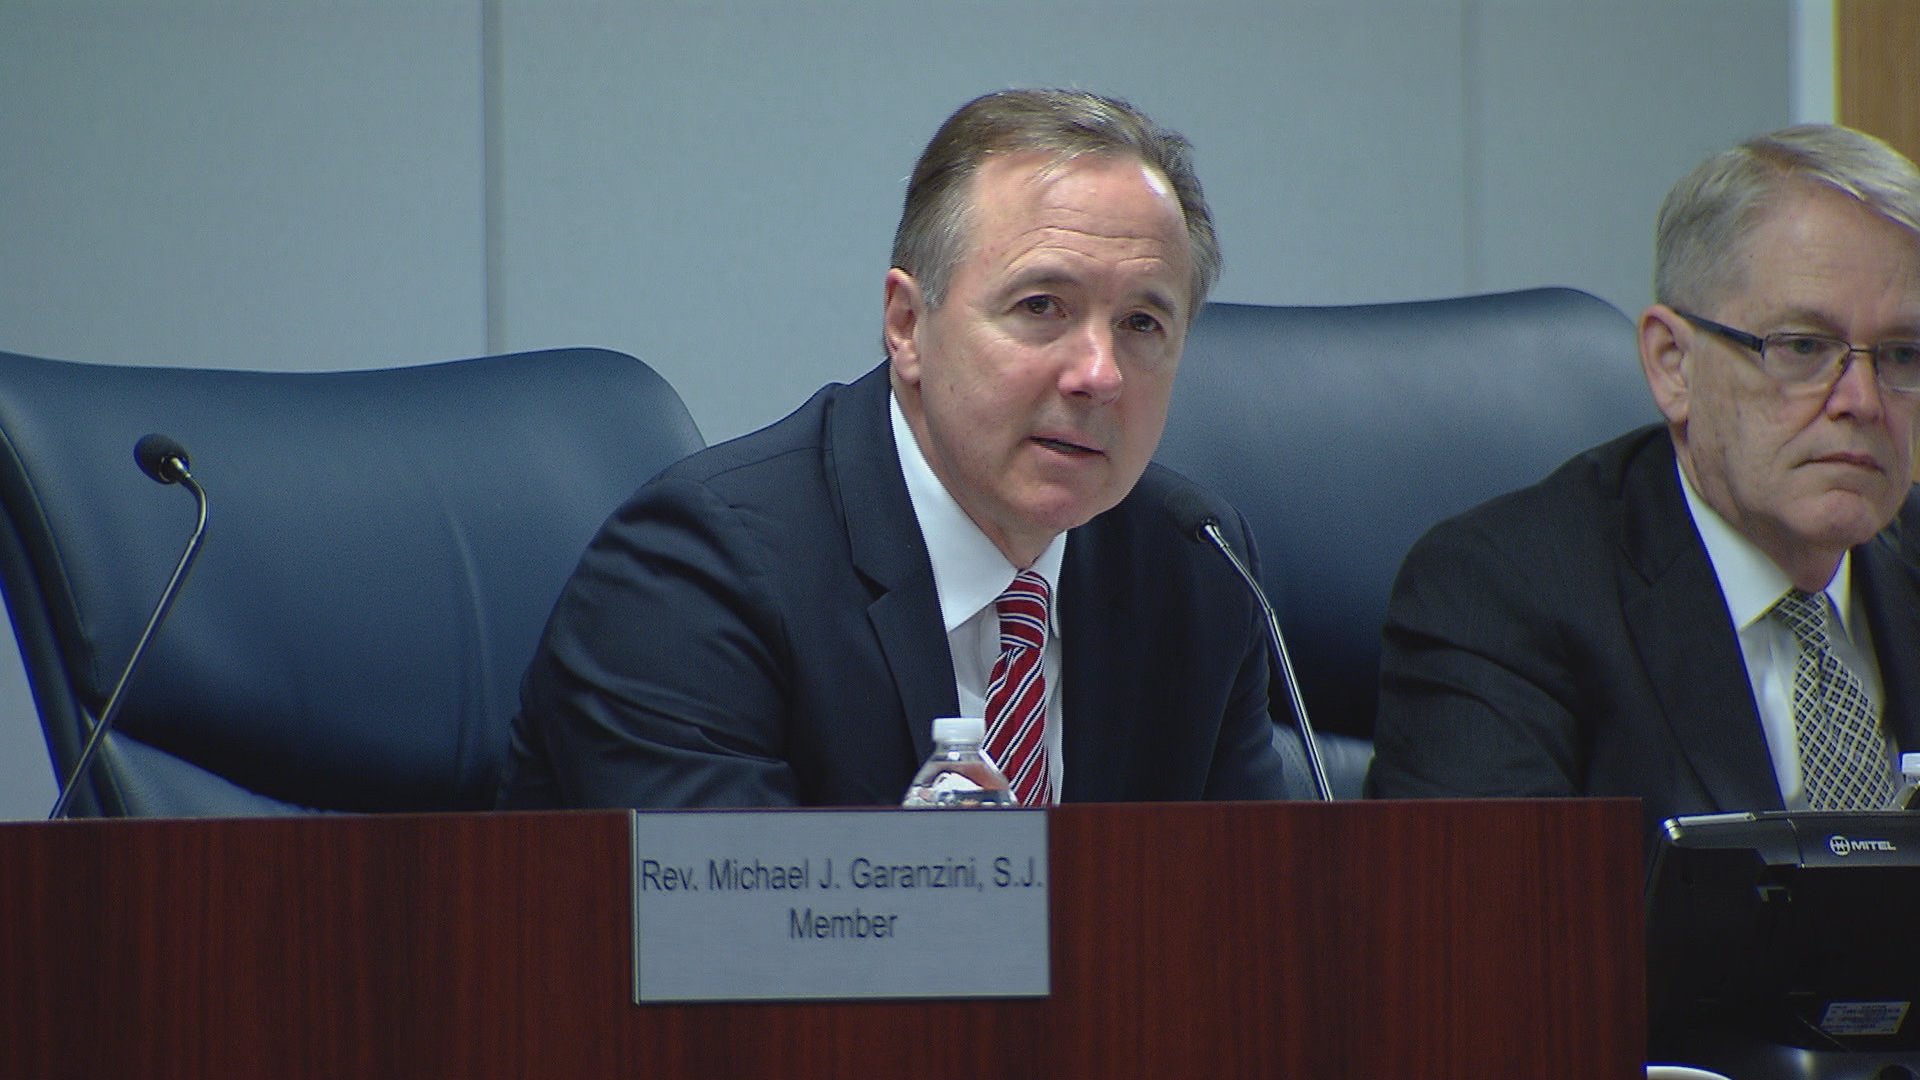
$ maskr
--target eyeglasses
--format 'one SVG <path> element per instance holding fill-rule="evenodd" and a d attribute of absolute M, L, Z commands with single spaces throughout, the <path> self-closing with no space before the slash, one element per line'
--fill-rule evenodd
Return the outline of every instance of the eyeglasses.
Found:
<path fill-rule="evenodd" d="M 1855 353 L 1864 353 L 1872 357 L 1874 374 L 1883 389 L 1905 393 L 1920 392 L 1920 341 L 1888 341 L 1869 346 L 1856 346 L 1847 341 L 1826 335 L 1791 332 L 1776 333 L 1761 337 L 1675 308 L 1676 313 L 1694 325 L 1757 354 L 1757 366 L 1770 377 L 1786 383 L 1831 385 L 1838 380 Z"/>

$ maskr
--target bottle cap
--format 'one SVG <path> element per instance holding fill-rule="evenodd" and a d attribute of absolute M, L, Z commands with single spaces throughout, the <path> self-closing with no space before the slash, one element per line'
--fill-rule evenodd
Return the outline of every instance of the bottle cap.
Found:
<path fill-rule="evenodd" d="M 942 717 L 934 720 L 932 730 L 933 740 L 937 743 L 961 742 L 980 743 L 984 737 L 985 721 L 980 717 Z"/>

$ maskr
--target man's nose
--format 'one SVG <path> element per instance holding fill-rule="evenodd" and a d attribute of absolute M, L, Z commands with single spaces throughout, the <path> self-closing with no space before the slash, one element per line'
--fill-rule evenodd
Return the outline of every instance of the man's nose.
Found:
<path fill-rule="evenodd" d="M 1119 367 L 1114 328 L 1103 323 L 1091 322 L 1075 337 L 1071 355 L 1061 377 L 1061 390 L 1069 395 L 1087 398 L 1099 404 L 1106 404 L 1117 398 L 1124 380 Z"/>
<path fill-rule="evenodd" d="M 1877 364 L 1871 348 L 1855 346 L 1841 360 L 1842 368 L 1828 396 L 1827 405 L 1829 413 L 1877 418 L 1883 410 L 1885 390 L 1878 381 Z"/>

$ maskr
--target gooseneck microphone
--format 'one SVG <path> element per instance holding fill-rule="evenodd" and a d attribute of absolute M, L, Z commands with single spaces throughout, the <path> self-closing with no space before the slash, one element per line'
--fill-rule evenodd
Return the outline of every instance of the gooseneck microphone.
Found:
<path fill-rule="evenodd" d="M 1269 642 L 1280 669 L 1318 796 L 1323 801 L 1333 801 L 1332 790 L 1323 766 L 1319 745 L 1304 704 L 1276 611 L 1258 582 L 1224 537 L 1219 525 L 1219 517 L 1206 499 L 1193 489 L 1181 488 L 1170 492 L 1164 506 L 1183 530 L 1195 540 L 1208 542 L 1228 561 L 1262 609 L 1266 620 Z"/>
<path fill-rule="evenodd" d="M 134 448 L 135 461 L 146 475 L 161 484 L 179 483 L 193 495 L 197 509 L 197 522 L 172 576 L 139 637 L 75 763 L 69 773 L 48 816 L 49 820 L 61 818 L 73 793 L 118 714 L 126 688 L 148 646 L 173 603 L 202 545 L 207 518 L 207 495 L 190 472 L 187 452 L 175 439 L 156 433 L 140 438 Z"/>

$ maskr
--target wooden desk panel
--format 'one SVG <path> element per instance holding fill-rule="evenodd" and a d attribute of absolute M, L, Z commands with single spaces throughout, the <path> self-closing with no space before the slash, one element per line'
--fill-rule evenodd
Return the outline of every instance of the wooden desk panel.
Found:
<path fill-rule="evenodd" d="M 0 1078 L 83 1077 L 1072 1077 L 1535 1078 L 1622 1080 L 1643 1075 L 1644 1001 L 1639 813 L 1631 801 L 1066 806 L 1050 813 L 1053 997 L 1042 1000 L 638 1006 L 631 1004 L 629 828 L 622 812 L 335 817 L 231 821 L 79 821 L 0 827 Z"/>

